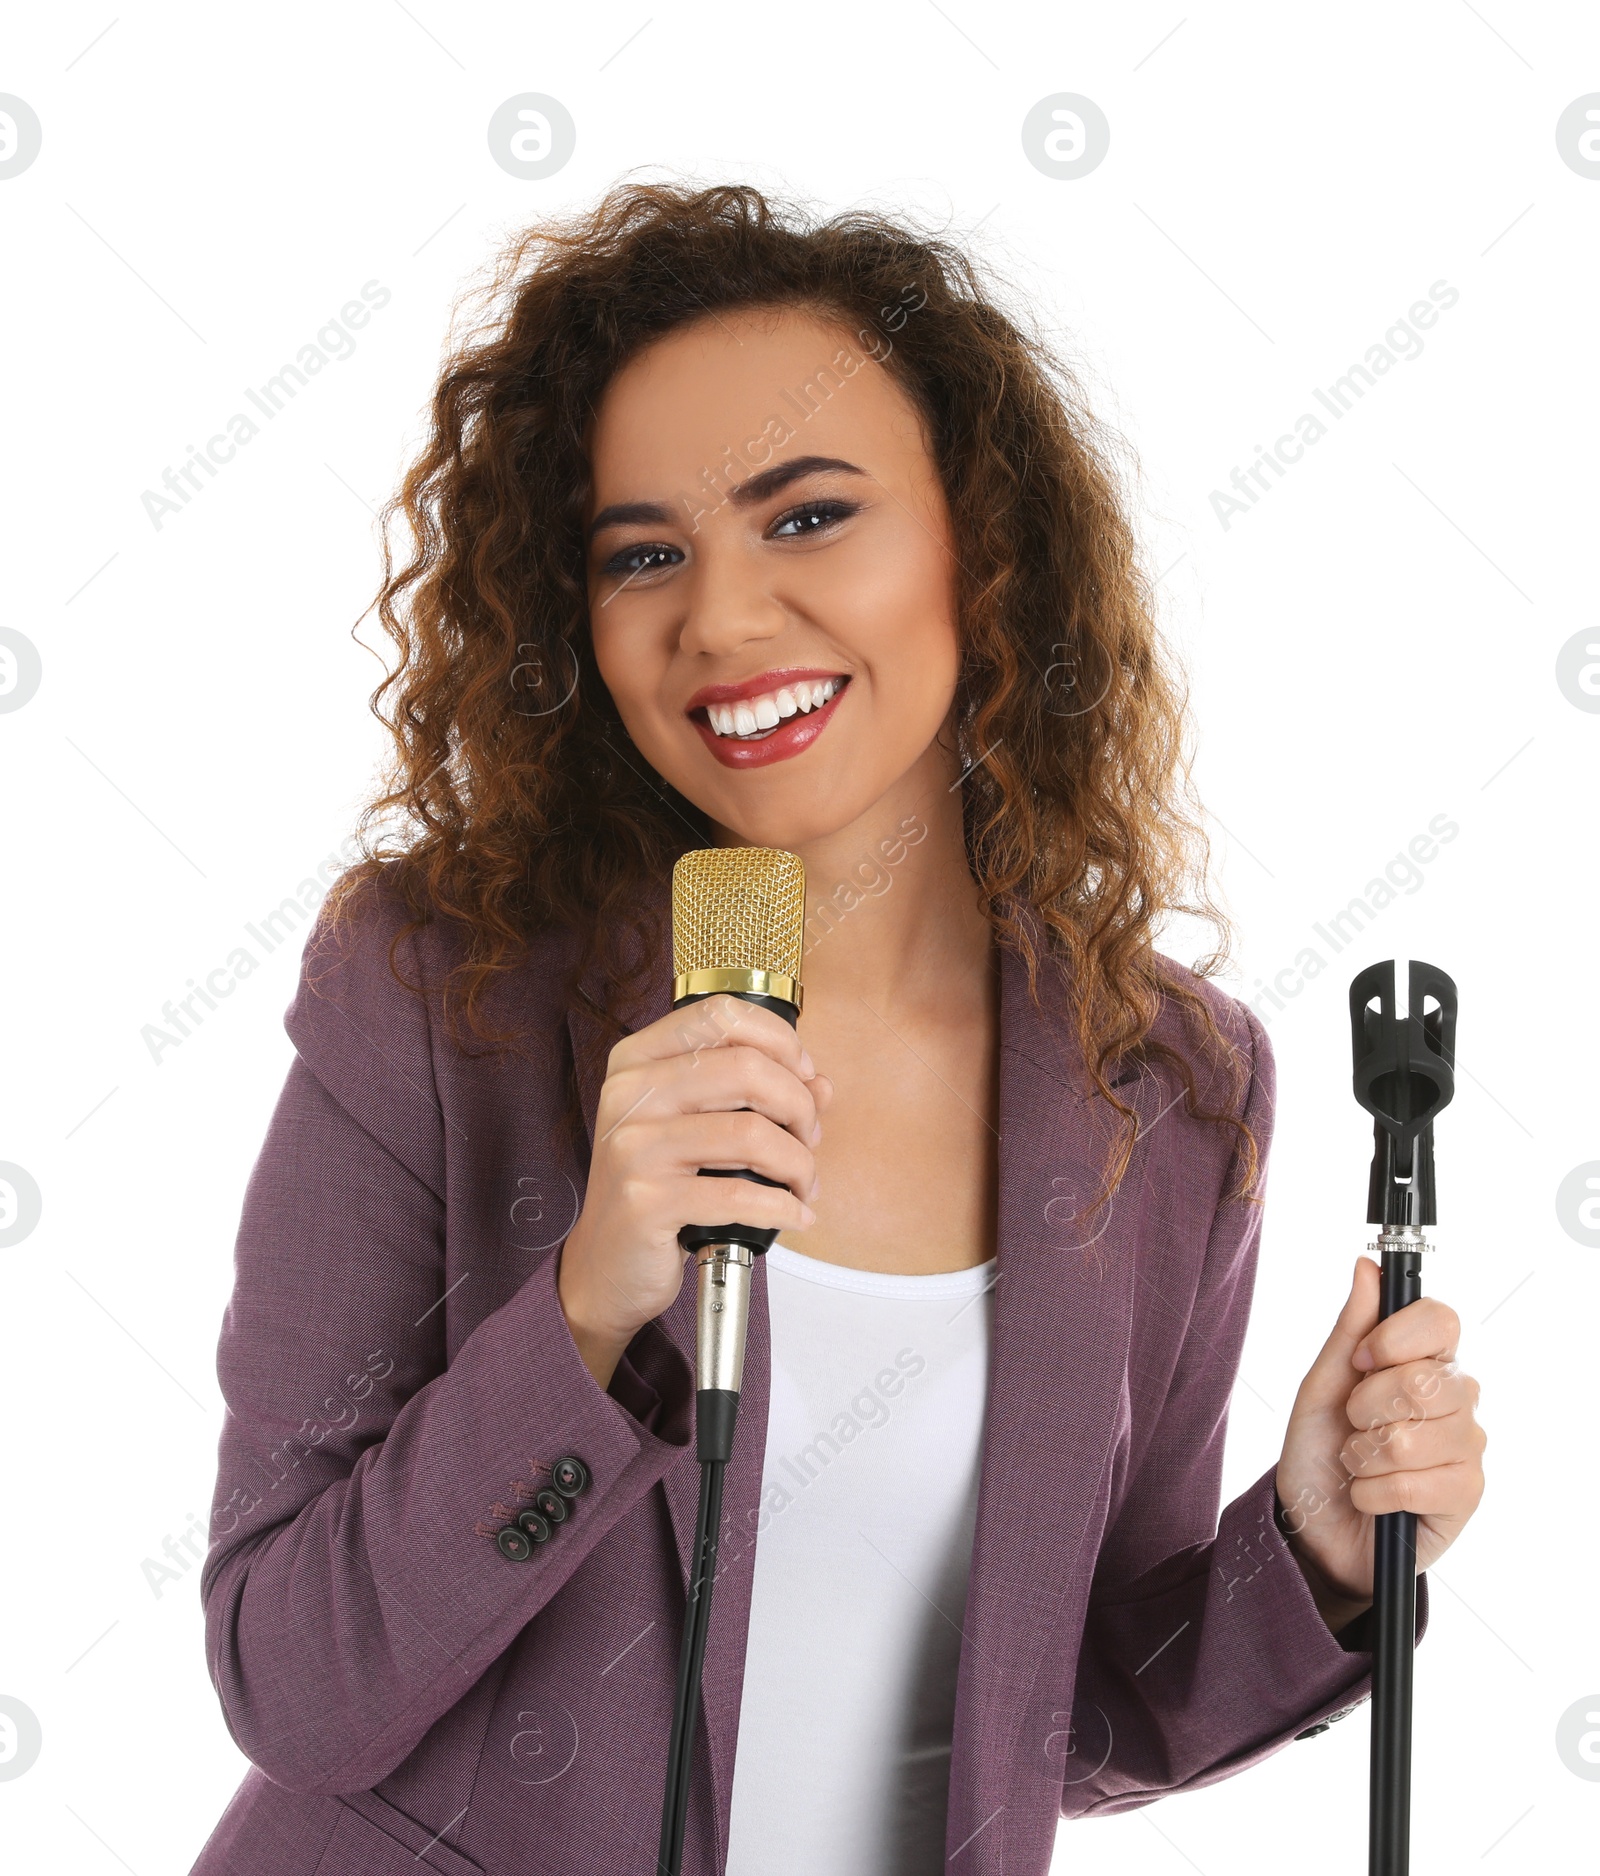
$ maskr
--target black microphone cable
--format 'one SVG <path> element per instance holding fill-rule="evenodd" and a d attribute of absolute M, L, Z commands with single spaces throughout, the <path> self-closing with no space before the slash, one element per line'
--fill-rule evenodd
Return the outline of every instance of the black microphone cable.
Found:
<path fill-rule="evenodd" d="M 692 1761 L 693 1740 L 700 1709 L 701 1680 L 712 1590 L 715 1581 L 725 1466 L 730 1454 L 738 1401 L 737 1390 L 697 1389 L 696 1414 L 700 1488 L 689 1588 L 686 1603 L 665 1784 L 658 1866 L 665 1876 L 679 1876 Z"/>

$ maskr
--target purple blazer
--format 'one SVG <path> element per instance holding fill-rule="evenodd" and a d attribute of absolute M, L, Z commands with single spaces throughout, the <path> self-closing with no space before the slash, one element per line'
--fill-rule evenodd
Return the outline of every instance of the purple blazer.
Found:
<path fill-rule="evenodd" d="M 296 1051 L 245 1196 L 217 1368 L 227 1410 L 202 1588 L 211 1678 L 249 1771 L 193 1867 L 193 1876 L 646 1875 L 652 1871 L 698 1482 L 693 1445 L 694 1282 L 635 1339 L 606 1390 L 581 1362 L 556 1296 L 558 1257 L 583 1195 L 588 1148 L 562 1122 L 566 1067 L 594 1032 L 560 991 L 571 942 L 555 933 L 491 992 L 491 1020 L 526 1019 L 534 1039 L 522 1056 L 472 1056 L 448 1046 L 436 1013 L 390 977 L 388 944 L 405 920 L 387 880 L 342 938 L 314 929 L 285 1024 Z M 998 1265 L 989 1391 L 953 1736 L 946 1852 L 955 1876 L 1045 1876 L 1059 1820 L 1128 1809 L 1229 1776 L 1348 1709 L 1369 1691 L 1370 1654 L 1328 1632 L 1275 1523 L 1274 1467 L 1218 1514 L 1225 1421 L 1253 1285 L 1261 1208 L 1222 1197 L 1239 1177 L 1232 1131 L 1188 1118 L 1169 1073 L 1148 1068 L 1119 1089 L 1142 1118 L 1129 1174 L 1108 1209 L 1082 1217 L 1108 1136 L 1069 1023 L 1032 1005 L 1021 959 L 1002 948 Z M 765 1266 L 757 1259 L 737 1447 L 725 1478 L 724 1527 L 686 1829 L 685 1872 L 724 1868 L 760 1493 L 770 1365 Z M 507 1557 L 495 1537 L 570 1454 L 593 1475 L 566 1522 L 524 1559 Z M 1266 1034 L 1242 1005 L 1207 983 L 1203 994 L 1254 1060 L 1244 1111 L 1265 1144 L 1275 1079 Z M 400 969 L 435 988 L 455 955 L 450 926 L 437 922 L 399 948 Z M 669 1008 L 665 965 L 639 1024 Z M 579 1082 L 591 1140 L 600 1071 Z M 1156 1033 L 1178 1038 L 1170 1007 Z"/>

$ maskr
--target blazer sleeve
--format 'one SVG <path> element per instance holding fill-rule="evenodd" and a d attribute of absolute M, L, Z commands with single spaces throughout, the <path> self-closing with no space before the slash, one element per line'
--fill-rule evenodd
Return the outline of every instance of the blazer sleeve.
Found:
<path fill-rule="evenodd" d="M 676 1349 L 648 1382 L 625 1360 L 608 1391 L 590 1375 L 571 1338 L 556 1289 L 556 1249 L 446 1359 L 444 1126 L 432 1075 L 430 1025 L 422 1002 L 389 974 L 396 912 L 362 913 L 353 943 L 313 932 L 286 1024 L 297 1049 L 246 1190 L 216 1367 L 225 1403 L 208 1554 L 200 1577 L 209 1668 L 232 1738 L 271 1780 L 294 1791 L 338 1795 L 380 1783 L 505 1650 L 688 1445 L 692 1430 L 693 1373 Z M 593 1478 L 568 1522 L 524 1561 L 506 1559 L 491 1535 L 514 1509 L 500 1502 L 568 1453 L 585 1461 Z M 415 980 L 416 951 L 397 957 Z"/>
<path fill-rule="evenodd" d="M 1217 1515 L 1227 1411 L 1247 1326 L 1260 1235 L 1261 1205 L 1224 1197 L 1217 1203 L 1191 1313 L 1159 1419 L 1102 1545 L 1087 1615 L 1074 1702 L 1074 1724 L 1107 1755 L 1094 1776 L 1064 1784 L 1061 1813 L 1066 1818 L 1111 1814 L 1226 1778 L 1353 1709 L 1372 1690 L 1366 1616 L 1336 1635 L 1328 1631 L 1277 1521 L 1276 1463 Z M 1248 1024 L 1252 1066 L 1243 1115 L 1259 1143 L 1264 1171 L 1273 1122 L 1275 1073 L 1266 1031 L 1244 1006 L 1236 1005 Z M 1427 1620 L 1427 1577 L 1418 1576 L 1418 1639 Z M 1236 1149 L 1222 1193 L 1237 1187 L 1244 1165 Z"/>

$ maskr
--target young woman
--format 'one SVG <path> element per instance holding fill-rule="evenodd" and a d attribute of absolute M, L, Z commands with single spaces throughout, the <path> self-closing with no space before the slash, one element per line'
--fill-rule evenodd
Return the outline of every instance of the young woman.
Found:
<path fill-rule="evenodd" d="M 1062 369 L 987 298 L 958 248 L 861 213 L 812 226 L 748 188 L 631 187 L 518 247 L 497 281 L 497 314 L 449 359 L 430 437 L 399 498 L 412 543 L 379 600 L 401 661 L 374 699 L 395 732 L 398 769 L 368 819 L 405 810 L 404 831 L 341 879 L 309 944 L 287 1027 L 297 1052 L 246 1197 L 218 1368 L 228 1407 L 203 1592 L 213 1681 L 251 1771 L 194 1868 L 203 1876 L 652 1870 L 698 1481 L 693 1449 L 694 1290 L 676 1232 L 723 1218 L 728 1187 L 701 1169 L 751 1168 L 777 1183 L 741 1187 L 741 1217 L 781 1233 L 757 1271 L 687 1821 L 686 1870 L 750 1876 L 1045 1872 L 1059 1819 L 1113 1812 L 1231 1775 L 1362 1699 L 1374 1514 L 1417 1510 L 1421 1567 L 1450 1545 L 1480 1498 L 1482 1442 L 1449 1308 L 1432 1297 L 1377 1325 L 1377 1267 L 1366 1259 L 1298 1394 L 1278 1460 L 1218 1515 L 1223 1432 L 1252 1289 L 1274 1086 L 1267 1036 L 1244 1006 L 1153 948 L 1168 913 L 1212 910 L 1182 765 L 1182 717 L 1104 449 Z M 683 850 L 738 843 L 791 849 L 807 868 L 805 1003 L 799 1030 L 729 998 L 671 1013 L 667 878 Z"/>

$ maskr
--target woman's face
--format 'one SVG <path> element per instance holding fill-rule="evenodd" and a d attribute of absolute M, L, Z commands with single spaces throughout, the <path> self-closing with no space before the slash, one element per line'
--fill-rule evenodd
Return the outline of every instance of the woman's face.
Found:
<path fill-rule="evenodd" d="M 953 546 L 947 504 L 913 404 L 849 329 L 795 309 L 765 308 L 708 316 L 655 342 L 618 372 L 604 392 L 588 439 L 594 484 L 585 517 L 590 621 L 598 665 L 632 742 L 656 770 L 722 828 L 748 843 L 801 849 L 849 827 L 889 797 L 908 805 L 957 772 L 949 741 L 934 742 L 950 713 L 958 669 Z"/>

